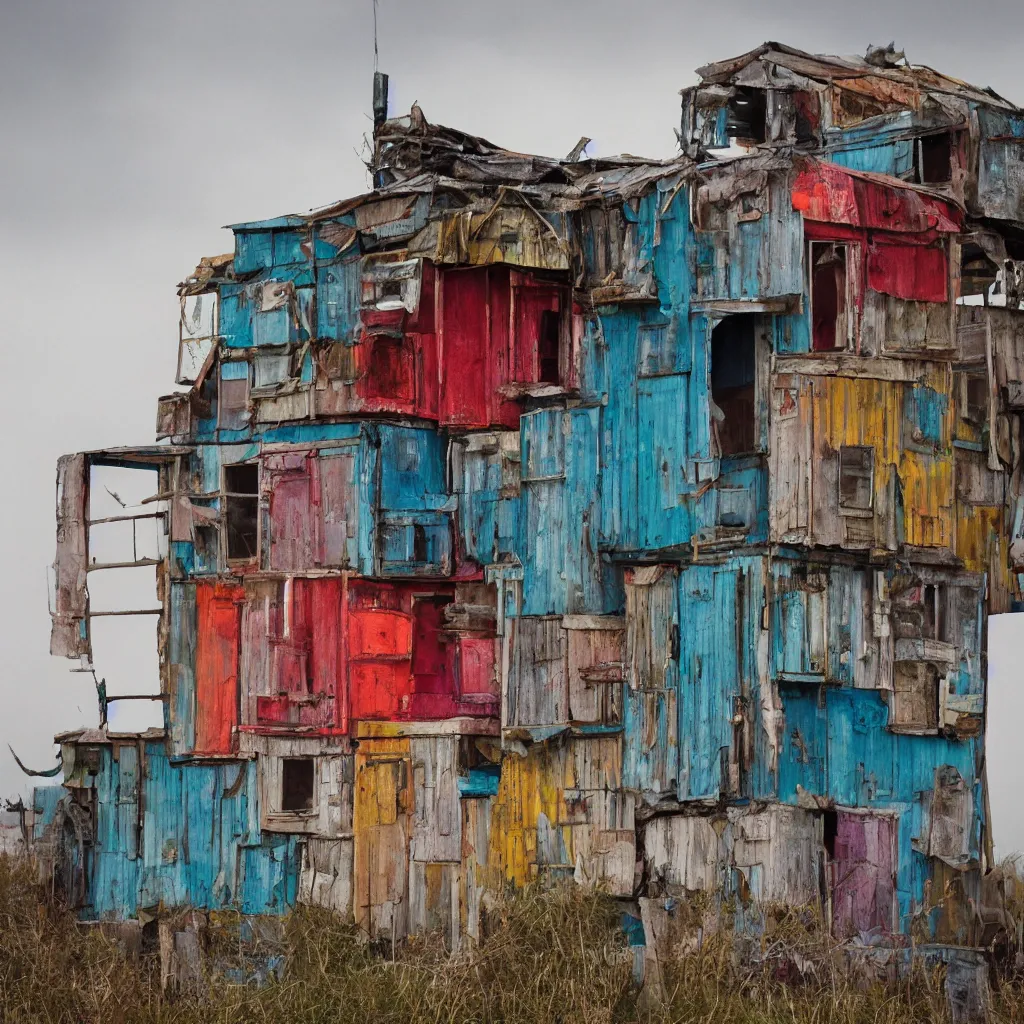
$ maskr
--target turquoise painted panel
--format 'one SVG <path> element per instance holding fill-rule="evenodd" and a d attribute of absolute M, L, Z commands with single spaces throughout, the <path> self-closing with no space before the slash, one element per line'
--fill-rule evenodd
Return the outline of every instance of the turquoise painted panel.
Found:
<path fill-rule="evenodd" d="M 905 388 L 903 402 L 903 442 L 907 447 L 922 448 L 930 451 L 944 445 L 944 427 L 949 401 L 949 397 L 925 385 L 910 385 Z"/>
<path fill-rule="evenodd" d="M 435 430 L 382 424 L 379 428 L 381 475 L 380 507 L 389 511 L 438 510 L 447 505 L 448 497 L 445 471 L 447 447 L 444 437 Z"/>
<path fill-rule="evenodd" d="M 885 692 L 865 689 L 829 690 L 827 697 L 828 733 L 828 796 L 838 804 L 847 807 L 865 807 L 888 804 L 902 796 L 908 800 L 911 795 L 894 793 L 896 737 L 887 730 L 888 710 Z"/>
<path fill-rule="evenodd" d="M 825 795 L 827 783 L 827 718 L 823 692 L 818 685 L 781 684 L 779 688 L 783 714 L 783 728 L 778 759 L 778 800 L 795 805 L 798 801 L 798 787 L 814 795 Z"/>
<path fill-rule="evenodd" d="M 360 260 L 358 256 L 346 260 L 319 266 L 317 270 L 317 336 L 343 342 L 350 345 L 355 344 L 360 311 L 361 287 Z"/>

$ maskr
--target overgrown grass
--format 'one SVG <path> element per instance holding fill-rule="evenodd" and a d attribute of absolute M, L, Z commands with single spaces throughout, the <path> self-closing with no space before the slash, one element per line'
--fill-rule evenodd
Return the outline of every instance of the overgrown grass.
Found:
<path fill-rule="evenodd" d="M 304 910 L 289 917 L 282 940 L 288 961 L 282 980 L 257 989 L 210 977 L 202 995 L 163 996 L 160 989 L 159 960 L 154 952 L 130 960 L 95 929 L 82 929 L 69 913 L 50 907 L 25 864 L 0 857 L 0 1020 L 7 1022 L 172 1022 L 176 1024 L 270 1022 L 412 1022 L 605 1023 L 622 1021 L 721 1024 L 937 1024 L 948 1021 L 939 974 L 920 970 L 896 983 L 868 983 L 846 971 L 812 917 L 784 912 L 771 916 L 761 941 L 742 958 L 727 934 L 706 934 L 701 943 L 681 942 L 663 969 L 661 1000 L 637 992 L 632 983 L 632 954 L 618 928 L 620 909 L 613 901 L 573 888 L 521 893 L 492 909 L 488 939 L 473 952 L 450 958 L 437 941 L 419 940 L 392 956 L 359 942 L 353 930 L 326 913 Z M 1024 1021 L 1024 995 L 1018 983 L 1002 982 L 993 994 L 993 1021 Z M 211 957 L 230 952 L 230 922 L 210 931 Z"/>

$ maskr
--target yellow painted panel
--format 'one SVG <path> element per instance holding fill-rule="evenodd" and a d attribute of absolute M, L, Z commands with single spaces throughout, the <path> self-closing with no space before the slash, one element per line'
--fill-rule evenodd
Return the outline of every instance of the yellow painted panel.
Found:
<path fill-rule="evenodd" d="M 905 514 L 905 537 L 907 543 L 915 546 L 952 547 L 953 537 L 953 460 L 950 456 L 924 454 L 913 451 L 905 451 L 900 462 L 900 475 L 902 483 Z"/>
<path fill-rule="evenodd" d="M 503 759 L 498 792 L 492 808 L 489 861 L 504 880 L 519 886 L 526 884 L 538 875 L 537 856 L 538 821 L 542 813 L 553 828 L 560 830 L 568 855 L 572 857 L 571 829 L 559 825 L 567 816 L 564 795 L 567 767 L 565 748 L 533 747 L 525 758 L 507 756 Z"/>

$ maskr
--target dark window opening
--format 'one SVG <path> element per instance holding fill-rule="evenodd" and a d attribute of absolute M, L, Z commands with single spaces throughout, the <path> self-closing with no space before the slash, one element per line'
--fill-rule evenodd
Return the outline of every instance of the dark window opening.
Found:
<path fill-rule="evenodd" d="M 846 511 L 870 511 L 873 507 L 873 483 L 874 449 L 867 446 L 841 446 L 839 454 L 839 508 Z"/>
<path fill-rule="evenodd" d="M 795 111 L 795 135 L 797 143 L 812 143 L 817 141 L 820 122 L 820 101 L 816 92 L 799 90 L 793 93 L 793 100 Z"/>
<path fill-rule="evenodd" d="M 712 414 L 719 443 L 719 451 L 722 456 L 737 455 L 755 450 L 757 445 L 755 387 L 755 317 L 749 314 L 727 316 L 716 325 L 712 332 L 711 345 L 711 387 L 714 406 Z"/>
<path fill-rule="evenodd" d="M 226 528 L 227 559 L 254 559 L 258 553 L 258 503 L 259 469 L 257 464 L 241 464 L 224 467 L 225 490 L 224 499 L 224 512 Z"/>
<path fill-rule="evenodd" d="M 727 135 L 747 142 L 762 143 L 766 142 L 766 129 L 767 99 L 765 91 L 746 87 L 736 87 L 729 101 L 726 127 Z"/>
<path fill-rule="evenodd" d="M 922 587 L 923 600 L 923 614 L 922 637 L 942 641 L 945 641 L 945 620 L 944 591 L 941 585 L 929 584 Z"/>
<path fill-rule="evenodd" d="M 541 383 L 559 384 L 560 315 L 558 311 L 552 310 L 543 310 L 541 314 L 538 343 L 538 357 L 539 379 Z"/>
<path fill-rule="evenodd" d="M 918 140 L 915 153 L 917 180 L 923 184 L 941 184 L 950 182 L 952 178 L 952 136 L 949 132 L 925 137 Z"/>
<path fill-rule="evenodd" d="M 823 844 L 827 855 L 830 860 L 834 860 L 835 856 L 835 849 L 838 832 L 838 813 L 834 810 L 827 810 L 823 812 Z"/>
<path fill-rule="evenodd" d="M 282 792 L 281 807 L 283 811 L 309 811 L 313 809 L 314 784 L 314 761 L 310 758 L 283 758 L 282 763 Z"/>
<path fill-rule="evenodd" d="M 848 250 L 846 245 L 830 243 L 811 243 L 811 285 L 812 344 L 814 351 L 827 351 L 846 348 L 848 340 L 847 317 L 847 272 Z"/>
<path fill-rule="evenodd" d="M 426 527 L 420 524 L 414 524 L 413 529 L 413 561 L 419 563 L 426 563 L 428 560 L 428 545 Z"/>
<path fill-rule="evenodd" d="M 986 377 L 978 375 L 971 375 L 966 377 L 965 386 L 965 400 L 961 418 L 975 425 L 984 425 L 987 420 L 988 410 L 988 386 Z"/>

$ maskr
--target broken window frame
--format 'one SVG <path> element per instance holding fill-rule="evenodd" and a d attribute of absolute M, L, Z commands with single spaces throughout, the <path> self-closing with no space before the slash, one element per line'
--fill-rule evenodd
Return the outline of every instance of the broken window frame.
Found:
<path fill-rule="evenodd" d="M 246 565 L 258 563 L 262 546 L 261 493 L 262 476 L 260 463 L 256 461 L 224 464 L 221 468 L 221 486 L 220 497 L 222 516 L 221 544 L 222 556 L 221 563 L 227 565 Z M 232 555 L 230 541 L 232 500 L 243 501 L 253 501 L 255 508 L 255 542 L 253 554 L 244 556 Z M 253 467 L 256 472 L 256 486 L 253 492 L 234 491 L 229 489 L 228 478 L 230 470 L 239 466 Z"/>
<path fill-rule="evenodd" d="M 811 354 L 827 354 L 852 351 L 856 343 L 856 307 L 858 272 L 860 264 L 860 243 L 848 240 L 828 240 L 810 239 L 807 244 L 807 288 Z M 837 310 L 835 329 L 835 343 L 830 347 L 818 347 L 815 343 L 815 331 L 814 270 L 822 249 L 843 252 L 844 282 L 842 299 L 842 308 Z"/>
<path fill-rule="evenodd" d="M 751 87 L 733 86 L 726 104 L 726 134 L 730 141 L 734 140 L 738 143 L 753 146 L 765 144 L 768 139 L 768 90 Z M 737 108 L 741 105 L 748 105 L 749 109 L 744 115 Z M 740 129 L 750 129 L 744 134 Z"/>
<path fill-rule="evenodd" d="M 989 388 L 987 375 L 982 372 L 965 372 L 960 375 L 960 419 L 978 428 L 983 428 L 988 424 L 989 414 Z M 977 391 L 980 387 L 980 402 Z M 975 392 L 972 396 L 972 386 Z"/>
<path fill-rule="evenodd" d="M 857 518 L 871 518 L 874 514 L 875 470 L 875 450 L 873 446 L 867 445 L 841 445 L 837 453 L 838 465 L 837 479 L 838 509 L 840 515 Z M 868 497 L 866 505 L 850 503 L 844 500 L 843 492 L 844 464 L 844 452 L 856 452 L 868 454 L 870 463 L 867 474 Z M 854 476 L 864 479 L 863 466 L 854 471 Z"/>
<path fill-rule="evenodd" d="M 914 179 L 920 185 L 933 186 L 949 185 L 953 182 L 954 164 L 954 133 L 948 130 L 917 137 L 914 141 L 913 167 Z M 930 178 L 925 176 L 925 143 L 944 138 L 946 142 L 946 155 L 947 176 L 940 178 Z"/>
<path fill-rule="evenodd" d="M 194 385 L 199 378 L 207 359 L 216 346 L 219 333 L 219 316 L 220 310 L 219 295 L 216 289 L 194 295 L 182 295 L 180 299 L 179 338 L 178 355 L 175 376 L 175 383 L 181 385 Z M 201 334 L 191 335 L 186 329 L 186 303 L 192 298 L 201 306 L 208 298 L 212 299 L 213 305 L 209 335 Z M 195 368 L 187 372 L 185 366 L 186 360 L 185 355 L 189 348 L 190 343 L 200 345 L 197 349 L 197 358 L 188 360 Z"/>

